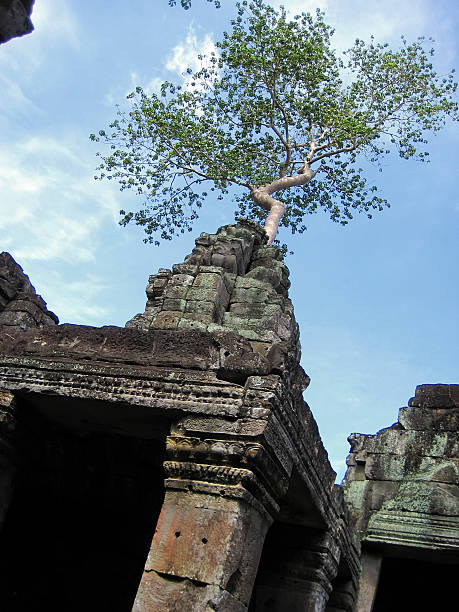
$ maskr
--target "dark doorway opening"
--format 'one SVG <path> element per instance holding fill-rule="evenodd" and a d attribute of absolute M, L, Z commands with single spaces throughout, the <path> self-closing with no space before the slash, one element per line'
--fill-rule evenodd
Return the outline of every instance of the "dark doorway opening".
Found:
<path fill-rule="evenodd" d="M 21 405 L 21 430 L 18 437 L 18 476 L 14 494 L 0 537 L 0 611 L 10 612 L 130 612 L 133 603 L 164 497 L 163 470 L 165 440 L 143 439 L 99 431 L 77 431 L 51 421 L 26 406 Z"/>
<path fill-rule="evenodd" d="M 373 612 L 410 612 L 429 612 L 452 609 L 450 607 L 457 598 L 456 591 L 456 582 L 458 574 L 458 566 L 451 564 L 441 564 L 404 558 L 384 558 L 382 565 L 381 573 L 373 608 Z"/>

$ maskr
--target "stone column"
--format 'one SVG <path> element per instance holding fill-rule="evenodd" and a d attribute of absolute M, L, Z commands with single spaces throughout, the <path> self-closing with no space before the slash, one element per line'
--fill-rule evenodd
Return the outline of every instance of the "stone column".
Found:
<path fill-rule="evenodd" d="M 205 611 L 243 612 L 247 610 L 267 529 L 272 522 L 271 515 L 275 507 L 274 502 L 251 470 L 230 465 L 197 463 L 191 461 L 166 461 L 164 465 L 166 473 L 166 495 L 133 609 L 134 612 Z M 189 460 L 193 455 L 193 439 L 181 438 L 182 449 L 189 443 Z M 177 443 L 176 438 L 169 438 L 168 447 Z"/>
<path fill-rule="evenodd" d="M 0 390 L 0 530 L 2 526 L 11 501 L 16 473 L 16 464 L 15 449 L 13 444 L 16 425 L 15 409 L 16 409 L 15 399 L 12 393 Z"/>
<path fill-rule="evenodd" d="M 338 544 L 327 532 L 314 530 L 297 525 L 279 524 L 275 525 L 268 535 L 256 587 L 251 609 L 255 611 L 268 609 L 272 612 L 320 612 L 324 611 L 332 589 L 332 582 L 337 574 L 340 552 Z"/>
<path fill-rule="evenodd" d="M 325 612 L 353 612 L 354 610 L 356 595 L 356 587 L 354 581 L 350 578 L 340 578 L 338 575 L 333 584 L 333 590 L 328 601 Z"/>
<path fill-rule="evenodd" d="M 356 612 L 371 612 L 375 598 L 381 570 L 382 558 L 381 556 L 373 553 L 366 552 L 362 554 L 361 561 L 361 568 L 362 566 L 359 585 L 359 593 L 356 608 Z"/>

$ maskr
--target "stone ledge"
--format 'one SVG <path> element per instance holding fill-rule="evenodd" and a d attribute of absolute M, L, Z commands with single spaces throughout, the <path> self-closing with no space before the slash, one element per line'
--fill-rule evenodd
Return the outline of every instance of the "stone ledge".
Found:
<path fill-rule="evenodd" d="M 438 408 L 450 408 L 459 407 L 459 384 L 425 384 L 417 386 L 414 397 L 410 399 L 408 405 L 411 407 Z"/>
<path fill-rule="evenodd" d="M 443 516 L 404 511 L 388 511 L 381 510 L 373 515 L 369 522 L 368 531 L 364 541 L 368 543 L 377 543 L 407 547 L 456 552 L 459 561 L 459 517 L 453 516 Z"/>
<path fill-rule="evenodd" d="M 253 351 L 249 342 L 233 332 L 227 331 L 217 331 L 213 333 L 191 329 L 145 331 L 134 328 L 121 328 L 109 326 L 98 328 L 68 324 L 44 329 L 34 329 L 19 333 L 4 334 L 0 339 L 0 355 L 21 358 L 30 358 L 75 363 L 85 362 L 131 366 L 160 367 L 174 367 L 216 372 L 221 379 L 244 384 L 248 377 L 254 375 L 267 375 L 270 370 L 269 361 L 263 356 Z"/>

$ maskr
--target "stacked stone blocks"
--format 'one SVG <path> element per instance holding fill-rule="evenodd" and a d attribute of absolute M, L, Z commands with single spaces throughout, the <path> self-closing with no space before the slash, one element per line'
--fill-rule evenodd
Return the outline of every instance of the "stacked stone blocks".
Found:
<path fill-rule="evenodd" d="M 173 266 L 172 271 L 161 269 L 157 274 L 150 277 L 146 292 L 148 299 L 144 315 L 137 315 L 126 326 L 144 329 L 198 329 L 212 332 L 230 330 L 250 340 L 255 350 L 267 353 L 272 343 L 296 340 L 298 336 L 297 330 L 292 328 L 293 308 L 288 298 L 289 272 L 283 261 L 279 247 L 265 245 L 267 238 L 257 225 L 248 221 L 241 221 L 237 226 L 222 226 L 215 235 L 203 234 L 196 240 L 196 246 L 182 264 Z"/>

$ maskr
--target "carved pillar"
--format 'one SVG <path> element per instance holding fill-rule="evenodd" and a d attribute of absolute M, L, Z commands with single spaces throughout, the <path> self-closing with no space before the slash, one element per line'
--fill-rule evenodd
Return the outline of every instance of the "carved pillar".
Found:
<path fill-rule="evenodd" d="M 13 440 L 16 428 L 16 419 L 15 412 L 16 406 L 13 394 L 5 391 L 0 390 L 0 530 L 11 501 L 16 473 L 16 463 L 15 450 L 13 444 Z"/>
<path fill-rule="evenodd" d="M 354 581 L 350 578 L 342 578 L 338 575 L 333 584 L 333 590 L 328 601 L 325 612 L 353 612 L 354 610 L 356 595 L 356 589 Z"/>
<path fill-rule="evenodd" d="M 337 574 L 340 552 L 337 543 L 328 533 L 299 526 L 276 523 L 268 535 L 255 591 L 250 609 L 254 612 L 269 610 L 273 612 L 322 612 L 325 608 L 332 589 L 332 582 Z"/>
<path fill-rule="evenodd" d="M 267 529 L 272 522 L 271 514 L 278 508 L 272 498 L 250 469 L 229 465 L 229 461 L 238 464 L 245 445 L 234 442 L 170 436 L 168 440 L 168 456 L 179 460 L 164 462 L 166 495 L 134 606 L 133 612 L 160 612 L 184 610 L 243 612 L 247 610 Z M 200 462 L 205 455 L 209 463 Z"/>

